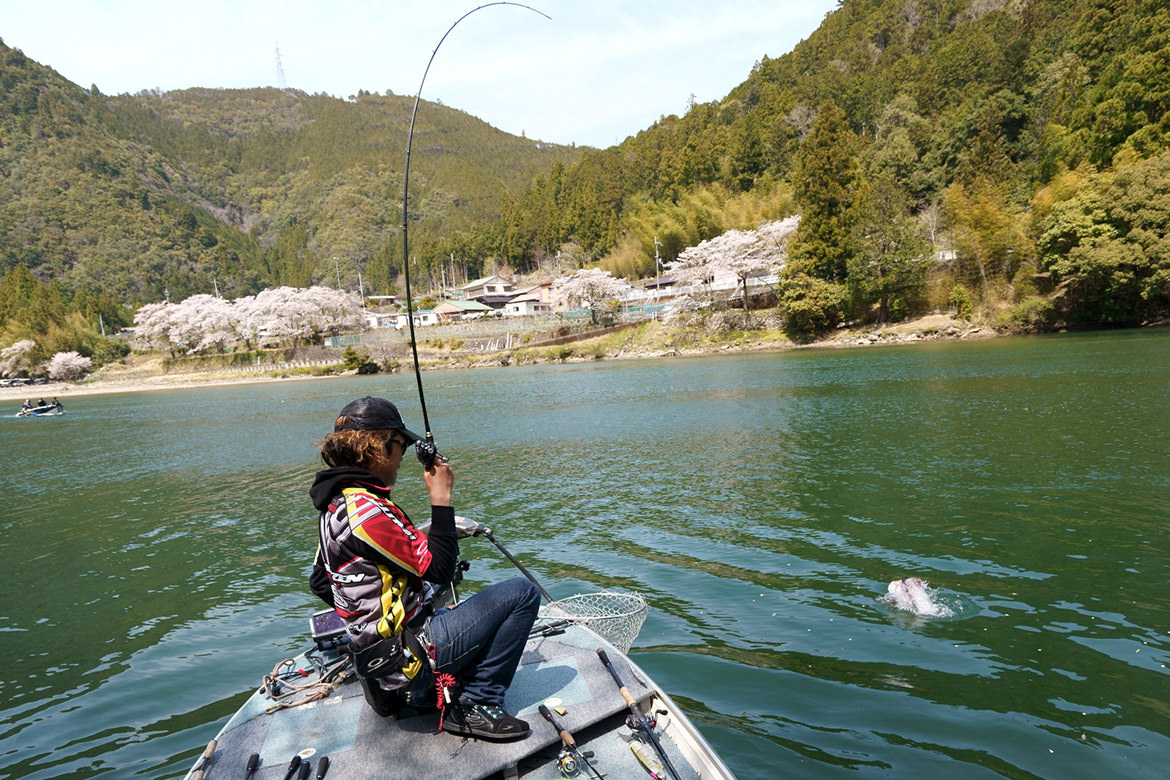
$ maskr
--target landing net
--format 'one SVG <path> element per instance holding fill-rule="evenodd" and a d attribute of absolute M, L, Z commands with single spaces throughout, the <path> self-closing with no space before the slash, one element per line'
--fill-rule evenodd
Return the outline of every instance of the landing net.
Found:
<path fill-rule="evenodd" d="M 541 608 L 539 618 L 553 623 L 561 621 L 584 624 L 624 653 L 628 652 L 638 635 L 647 615 L 648 608 L 646 600 L 639 594 L 608 591 L 580 594 L 548 603 Z"/>

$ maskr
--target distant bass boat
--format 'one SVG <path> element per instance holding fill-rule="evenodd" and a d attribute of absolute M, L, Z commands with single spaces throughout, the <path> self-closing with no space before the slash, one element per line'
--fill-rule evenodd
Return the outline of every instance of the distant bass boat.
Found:
<path fill-rule="evenodd" d="M 22 409 L 13 416 L 18 417 L 29 417 L 52 416 L 63 415 L 65 412 L 64 406 L 59 402 L 55 401 L 52 403 L 34 406 Z"/>

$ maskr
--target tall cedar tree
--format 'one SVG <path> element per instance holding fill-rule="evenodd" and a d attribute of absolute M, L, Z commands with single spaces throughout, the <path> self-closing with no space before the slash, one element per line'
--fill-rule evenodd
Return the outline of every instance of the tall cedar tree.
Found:
<path fill-rule="evenodd" d="M 862 180 L 861 168 L 857 156 L 858 138 L 849 125 L 845 113 L 830 99 L 821 104 L 811 130 L 802 145 L 793 181 L 796 198 L 802 210 L 802 219 L 791 253 L 794 270 L 828 281 L 842 281 L 846 278 L 848 261 L 852 251 L 852 236 L 856 217 L 855 198 Z"/>
<path fill-rule="evenodd" d="M 857 302 L 868 308 L 877 303 L 876 321 L 879 325 L 891 320 L 891 303 L 905 304 L 920 293 L 925 283 L 930 261 L 929 247 L 920 234 L 916 222 L 909 214 L 907 197 L 891 175 L 880 175 L 868 185 L 859 200 L 859 216 L 855 238 L 855 251 L 849 262 L 849 286 Z"/>

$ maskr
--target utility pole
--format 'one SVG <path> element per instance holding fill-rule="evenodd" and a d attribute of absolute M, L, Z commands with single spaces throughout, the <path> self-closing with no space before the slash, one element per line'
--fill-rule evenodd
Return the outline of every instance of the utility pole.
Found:
<path fill-rule="evenodd" d="M 657 300 L 660 295 L 660 278 L 661 262 L 659 252 L 659 248 L 661 245 L 656 235 L 653 242 L 655 247 L 656 282 L 655 293 L 655 299 Z"/>
<path fill-rule="evenodd" d="M 338 259 L 335 255 L 333 258 L 335 263 L 335 269 L 337 276 L 337 288 L 340 292 L 342 290 L 340 274 L 339 269 Z"/>

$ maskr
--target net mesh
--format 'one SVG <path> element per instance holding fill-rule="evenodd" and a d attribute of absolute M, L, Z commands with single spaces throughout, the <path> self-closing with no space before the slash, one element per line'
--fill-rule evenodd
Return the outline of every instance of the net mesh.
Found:
<path fill-rule="evenodd" d="M 565 620 L 586 625 L 624 653 L 629 651 L 646 618 L 648 609 L 646 600 L 639 594 L 608 591 L 580 594 L 548 603 L 541 608 L 540 619 L 553 622 Z"/>

